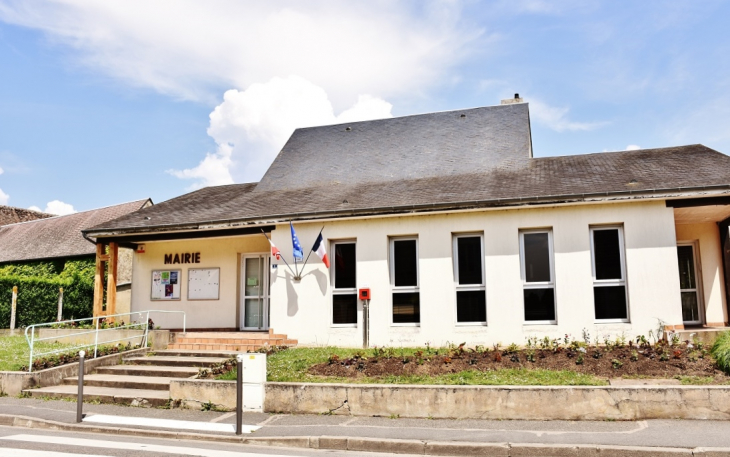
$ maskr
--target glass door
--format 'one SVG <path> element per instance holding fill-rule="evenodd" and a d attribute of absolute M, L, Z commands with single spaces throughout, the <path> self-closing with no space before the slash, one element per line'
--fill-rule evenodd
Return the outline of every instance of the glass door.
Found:
<path fill-rule="evenodd" d="M 682 310 L 684 324 L 689 325 L 698 325 L 702 323 L 702 318 L 700 314 L 700 289 L 698 285 L 695 251 L 695 246 L 691 244 L 677 246 L 678 254 Z"/>
<path fill-rule="evenodd" d="M 269 258 L 268 254 L 261 254 L 259 255 L 247 255 L 243 257 L 241 274 L 242 280 L 241 289 L 243 292 L 241 298 L 241 310 L 240 314 L 241 318 L 240 327 L 241 330 L 267 330 L 269 325 Z"/>

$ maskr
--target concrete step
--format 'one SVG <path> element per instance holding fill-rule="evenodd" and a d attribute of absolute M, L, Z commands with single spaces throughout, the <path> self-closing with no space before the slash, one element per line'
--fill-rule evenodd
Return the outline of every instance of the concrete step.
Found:
<path fill-rule="evenodd" d="M 170 385 L 170 381 L 175 378 L 165 377 L 153 377 L 129 375 L 88 374 L 84 376 L 84 387 L 103 387 L 123 389 L 160 390 L 169 391 Z M 78 386 L 78 377 L 70 377 L 63 380 L 64 385 Z"/>
<path fill-rule="evenodd" d="M 231 344 L 254 345 L 281 345 L 285 344 L 286 339 L 283 338 L 279 339 L 257 339 L 235 338 L 179 338 L 172 344 L 201 344 L 205 345 L 210 344 Z"/>
<path fill-rule="evenodd" d="M 188 351 L 193 351 L 226 352 L 230 352 L 234 354 L 257 350 L 264 345 L 233 344 L 218 344 L 178 343 L 173 343 L 168 345 L 168 348 L 173 350 Z"/>
<path fill-rule="evenodd" d="M 84 401 L 99 401 L 103 403 L 134 404 L 141 406 L 147 406 L 154 407 L 163 406 L 169 401 L 169 391 L 137 389 L 98 387 L 89 386 L 84 388 Z M 77 394 L 77 387 L 69 385 L 61 385 L 55 386 L 24 390 L 23 392 L 37 398 L 47 397 L 54 398 L 76 398 Z"/>
<path fill-rule="evenodd" d="M 236 356 L 239 352 L 234 351 L 206 350 L 190 350 L 170 349 L 155 351 L 155 356 L 161 356 L 192 357 L 216 357 L 228 359 Z"/>
<path fill-rule="evenodd" d="M 134 357 L 125 359 L 125 364 L 134 365 L 176 366 L 197 367 L 208 367 L 225 361 L 228 358 L 220 357 L 206 357 L 184 356 L 149 356 L 147 357 Z"/>
<path fill-rule="evenodd" d="M 150 377 L 155 376 L 171 378 L 188 378 L 196 375 L 199 371 L 198 367 L 171 366 L 167 366 L 131 365 L 114 365 L 116 366 L 100 367 L 95 370 L 96 374 L 119 375 L 142 376 Z"/>

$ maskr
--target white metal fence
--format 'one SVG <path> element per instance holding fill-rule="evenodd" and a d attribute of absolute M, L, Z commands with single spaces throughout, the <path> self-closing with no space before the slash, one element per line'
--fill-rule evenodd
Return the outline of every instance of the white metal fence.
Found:
<path fill-rule="evenodd" d="M 25 337 L 30 349 L 28 372 L 32 371 L 34 357 L 38 357 L 72 351 L 79 349 L 93 347 L 95 358 L 98 350 L 100 333 L 126 329 L 131 330 L 144 330 L 140 336 L 131 336 L 127 335 L 122 338 L 110 339 L 102 338 L 102 344 L 112 343 L 129 340 L 135 338 L 140 338 L 140 347 L 147 347 L 150 318 L 151 313 L 173 313 L 182 314 L 183 322 L 183 332 L 186 332 L 186 316 L 184 311 L 168 310 L 147 310 L 111 315 L 30 325 L 25 330 Z M 90 335 L 94 334 L 94 342 L 69 346 L 58 349 L 42 352 L 35 352 L 35 343 L 45 341 L 57 341 L 63 338 L 77 338 L 82 335 Z M 79 330 L 67 335 L 58 335 L 42 338 L 36 338 L 36 330 L 40 328 L 69 328 Z M 129 316 L 129 322 L 103 328 L 103 323 L 109 318 L 119 318 L 120 322 L 125 322 L 122 316 Z M 91 322 L 91 328 L 81 328 L 86 326 L 85 322 Z M 76 326 L 66 327 L 68 325 L 72 325 L 77 322 Z M 140 319 L 140 322 L 132 319 Z"/>

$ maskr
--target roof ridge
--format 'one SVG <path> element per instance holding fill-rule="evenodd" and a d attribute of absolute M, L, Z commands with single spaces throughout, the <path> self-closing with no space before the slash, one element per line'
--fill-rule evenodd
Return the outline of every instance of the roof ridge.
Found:
<path fill-rule="evenodd" d="M 145 199 L 134 200 L 113 205 L 109 205 L 93 209 L 85 210 L 72 213 L 64 215 L 52 215 L 51 217 L 32 220 L 30 221 L 26 221 L 9 224 L 0 227 L 18 226 L 19 225 L 58 219 L 59 218 L 77 215 L 106 209 L 129 204 L 140 202 L 140 203 L 144 202 L 151 201 L 150 197 Z M 142 209 L 141 207 L 136 210 Z M 45 214 L 51 214 L 49 213 L 42 213 Z"/>
<path fill-rule="evenodd" d="M 472 107 L 468 108 L 450 109 L 420 113 L 397 116 L 358 121 L 342 122 L 330 124 L 325 124 L 316 126 L 302 127 L 295 128 L 295 131 L 300 130 L 304 130 L 335 126 L 344 125 L 349 125 L 362 124 L 372 122 L 399 119 L 403 119 L 436 114 L 441 114 L 488 109 L 507 107 L 511 107 L 523 105 L 529 105 L 528 101 L 520 103 L 515 103 L 503 105 L 502 104 L 481 106 Z"/>
<path fill-rule="evenodd" d="M 695 143 L 691 144 L 651 148 L 646 148 L 627 150 L 606 151 L 574 154 L 551 155 L 549 156 L 532 157 L 532 159 L 547 159 L 567 157 L 578 157 L 598 155 L 617 154 L 623 153 L 627 154 L 641 152 L 654 151 L 658 151 L 681 148 L 700 146 L 709 150 L 722 154 L 722 153 L 700 143 Z"/>

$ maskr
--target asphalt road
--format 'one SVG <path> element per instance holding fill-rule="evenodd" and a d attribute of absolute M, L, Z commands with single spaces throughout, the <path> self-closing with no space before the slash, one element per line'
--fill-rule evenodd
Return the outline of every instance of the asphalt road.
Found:
<path fill-rule="evenodd" d="M 319 457 L 324 456 L 341 457 L 384 457 L 396 454 L 365 453 L 359 452 L 278 448 L 260 447 L 238 444 L 222 444 L 207 442 L 129 437 L 102 436 L 97 434 L 58 432 L 50 430 L 31 430 L 0 426 L 0 457 L 54 457 L 87 456 L 144 457 L 192 456 L 211 457 L 271 457 L 282 456 Z M 409 457 L 402 453 L 398 456 Z"/>

